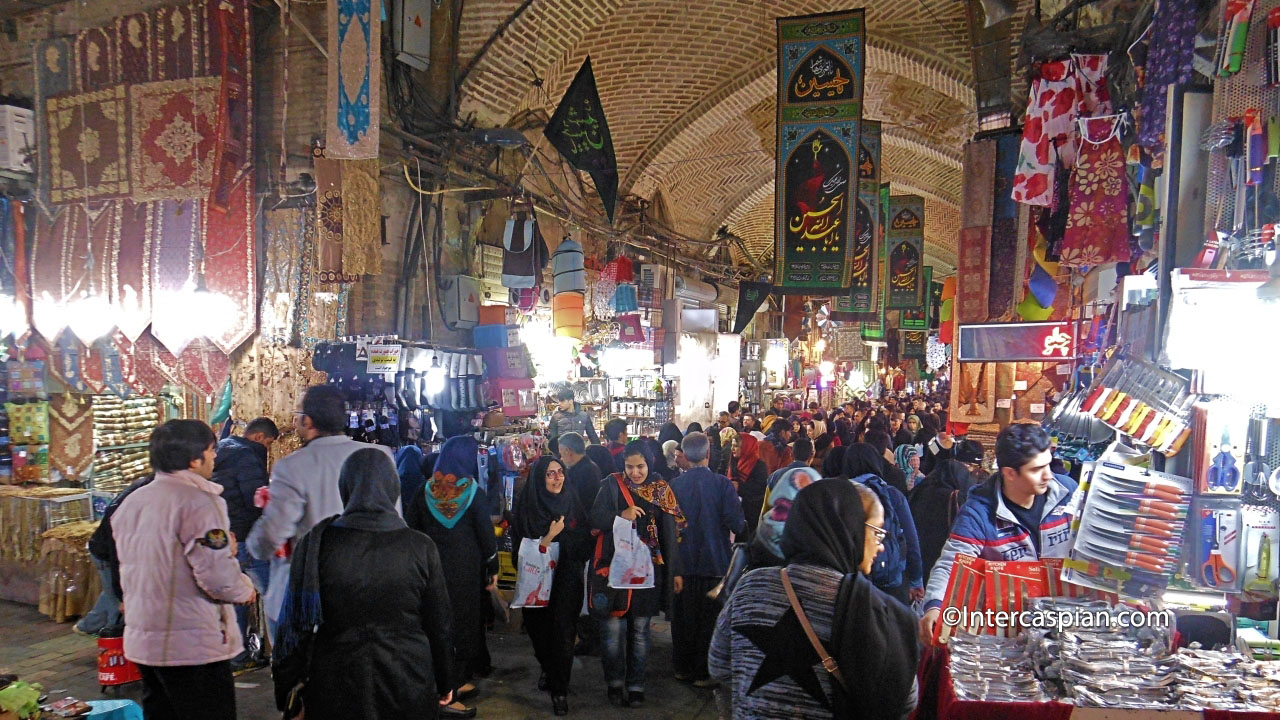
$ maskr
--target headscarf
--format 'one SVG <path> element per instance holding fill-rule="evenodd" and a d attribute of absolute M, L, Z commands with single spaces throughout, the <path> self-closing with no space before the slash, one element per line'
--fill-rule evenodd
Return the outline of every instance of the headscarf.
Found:
<path fill-rule="evenodd" d="M 685 432 L 685 435 L 695 432 L 704 432 L 703 427 L 700 423 L 692 422 L 688 426 Z"/>
<path fill-rule="evenodd" d="M 673 440 L 678 443 L 683 439 L 683 435 L 675 423 L 669 422 L 661 427 L 657 440 L 659 446 L 665 446 L 666 442 Z"/>
<path fill-rule="evenodd" d="M 421 487 L 425 484 L 426 478 L 423 471 L 424 452 L 416 444 L 402 446 L 397 452 L 395 458 L 396 468 L 400 483 L 402 507 L 406 507 Z"/>
<path fill-rule="evenodd" d="M 760 421 L 759 426 L 761 431 L 767 434 L 772 426 L 779 419 L 777 415 L 767 415 Z"/>
<path fill-rule="evenodd" d="M 907 481 L 909 488 L 914 486 L 917 478 L 922 477 L 922 473 L 917 469 L 912 469 L 909 462 L 912 457 L 918 457 L 920 454 L 919 449 L 914 445 L 900 445 L 895 451 L 895 456 L 896 464 L 903 473 Z"/>
<path fill-rule="evenodd" d="M 667 481 L 655 470 L 654 458 L 649 445 L 643 441 L 638 440 L 628 443 L 623 453 L 625 458 L 639 454 L 644 458 L 650 472 L 642 483 L 634 483 L 626 472 L 620 474 L 630 491 L 675 518 L 678 532 L 683 533 L 687 522 L 680 508 L 674 492 Z"/>
<path fill-rule="evenodd" d="M 788 564 L 809 564 L 833 569 L 844 574 L 858 573 L 864 554 L 867 516 L 858 491 L 848 481 L 827 479 L 813 483 L 799 492 L 793 501 L 780 544 L 782 555 Z"/>
<path fill-rule="evenodd" d="M 928 573 L 937 561 L 949 536 L 954 519 L 967 499 L 967 491 L 973 484 L 973 479 L 967 465 L 951 458 L 940 462 L 932 472 L 912 488 L 908 499 L 912 516 L 916 524 L 924 572 Z"/>
<path fill-rule="evenodd" d="M 849 448 L 843 446 L 831 447 L 824 458 L 821 470 L 824 478 L 831 478 L 839 476 L 843 471 L 843 463 L 845 454 Z"/>
<path fill-rule="evenodd" d="M 799 492 L 821 478 L 818 472 L 810 468 L 795 468 L 786 471 L 771 492 L 768 502 L 757 529 L 757 536 L 762 546 L 778 559 L 784 557 L 780 544 L 783 533 L 784 526 L 787 521 L 794 499 Z"/>
<path fill-rule="evenodd" d="M 923 428 L 923 424 L 919 416 L 913 413 L 913 414 L 908 415 L 904 423 L 904 427 L 911 433 L 910 424 L 913 419 L 917 427 L 914 433 L 918 433 Z"/>
<path fill-rule="evenodd" d="M 477 489 L 477 442 L 472 435 L 461 435 L 448 439 L 441 448 L 432 477 L 426 484 L 425 501 L 430 514 L 447 529 L 452 529 L 460 520 L 472 503 Z"/>
<path fill-rule="evenodd" d="M 563 516 L 567 524 L 581 515 L 581 508 L 575 490 L 566 480 L 559 494 L 553 494 L 546 489 L 546 473 L 553 462 L 565 469 L 564 463 L 550 456 L 542 456 L 532 467 L 528 478 L 514 506 L 514 524 L 516 533 L 523 538 L 540 538 L 548 534 L 552 521 Z"/>
<path fill-rule="evenodd" d="M 835 694 L 834 717 L 852 717 L 876 720 L 902 717 L 912 690 L 920 653 L 916 638 L 916 618 L 908 608 L 877 589 L 859 570 L 864 554 L 867 516 L 859 493 L 852 483 L 840 480 L 822 480 L 808 486 L 795 497 L 780 545 L 788 564 L 807 564 L 830 568 L 848 576 L 840 585 L 832 628 L 832 648 L 838 666 L 842 669 L 847 692 Z"/>
<path fill-rule="evenodd" d="M 760 459 L 759 442 L 752 434 L 741 434 L 739 438 L 739 448 L 737 461 L 738 479 L 743 482 L 750 476 Z"/>
<path fill-rule="evenodd" d="M 662 444 L 663 455 L 669 467 L 673 467 L 676 462 L 676 457 L 675 453 L 680 447 L 680 443 L 674 440 L 668 440 Z"/>
<path fill-rule="evenodd" d="M 856 443 L 845 450 L 841 473 L 845 479 L 853 479 L 859 476 L 867 474 L 875 475 L 884 479 L 884 460 L 880 452 L 873 446 L 866 443 Z"/>
<path fill-rule="evenodd" d="M 344 505 L 343 513 L 333 526 L 378 532 L 385 532 L 403 529 L 407 527 L 396 506 L 401 490 L 395 466 L 389 457 L 380 448 L 365 448 L 352 453 L 342 465 L 338 482 L 340 496 Z"/>
<path fill-rule="evenodd" d="M 601 474 L 600 480 L 616 472 L 616 463 L 613 456 L 606 447 L 599 445 L 588 445 L 585 452 L 586 457 L 594 463 Z M 584 502 L 593 502 L 595 498 L 579 498 Z"/>

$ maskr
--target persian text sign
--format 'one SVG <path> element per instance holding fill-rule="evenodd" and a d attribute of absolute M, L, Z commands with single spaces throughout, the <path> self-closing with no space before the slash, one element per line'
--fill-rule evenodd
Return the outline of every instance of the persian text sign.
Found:
<path fill-rule="evenodd" d="M 1040 322 L 1036 323 L 1008 323 L 961 325 L 958 330 L 957 358 L 961 362 L 1059 361 L 1076 358 L 1076 333 L 1072 322 Z"/>
<path fill-rule="evenodd" d="M 892 196 L 889 204 L 888 223 L 886 227 L 886 309 L 914 309 L 922 306 L 924 297 L 923 254 L 924 205 L 922 196 Z"/>
<path fill-rule="evenodd" d="M 865 33 L 864 10 L 852 11 L 777 19 L 778 43 L 778 149 L 775 244 L 777 290 L 789 294 L 846 294 L 853 276 L 857 222 L 859 146 L 865 60 Z"/>

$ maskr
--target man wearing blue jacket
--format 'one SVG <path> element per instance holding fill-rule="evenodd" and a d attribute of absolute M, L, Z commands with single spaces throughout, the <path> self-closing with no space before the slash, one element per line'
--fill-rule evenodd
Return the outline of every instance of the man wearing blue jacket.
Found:
<path fill-rule="evenodd" d="M 1039 425 L 1015 424 L 1003 430 L 997 438 L 996 453 L 999 470 L 987 482 L 970 490 L 969 498 L 955 519 L 948 539 L 931 573 L 925 595 L 925 613 L 920 622 L 921 641 L 931 643 L 955 557 L 962 553 L 990 560 L 1018 561 L 1067 556 L 1071 535 L 1069 508 L 1077 483 L 1068 477 L 1054 474 L 1049 467 L 1052 460 L 1050 437 Z"/>

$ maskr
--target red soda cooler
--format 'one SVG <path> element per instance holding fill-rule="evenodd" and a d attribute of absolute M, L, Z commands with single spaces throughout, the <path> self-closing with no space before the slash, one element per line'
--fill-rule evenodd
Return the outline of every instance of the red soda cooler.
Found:
<path fill-rule="evenodd" d="M 108 637 L 106 632 L 98 637 L 98 670 L 99 684 L 103 689 L 140 681 L 141 677 L 139 667 L 125 657 L 123 646 L 123 636 Z"/>

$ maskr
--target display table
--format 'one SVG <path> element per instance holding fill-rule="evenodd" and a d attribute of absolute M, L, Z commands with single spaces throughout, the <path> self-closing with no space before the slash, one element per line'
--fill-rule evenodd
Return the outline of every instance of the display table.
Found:
<path fill-rule="evenodd" d="M 0 599 L 32 605 L 38 605 L 40 593 L 39 563 L 45 530 L 67 521 L 87 519 L 90 514 L 90 496 L 86 491 L 77 489 L 19 486 L 0 486 Z"/>
<path fill-rule="evenodd" d="M 927 649 L 919 670 L 920 694 L 920 706 L 913 720 L 1062 720 L 1202 720 L 1280 720 L 1280 713 L 1220 711 L 1216 710 L 1196 711 L 1144 709 L 1087 708 L 1059 702 L 1034 703 L 974 701 L 958 699 L 954 693 L 949 667 L 949 656 L 946 649 Z"/>

